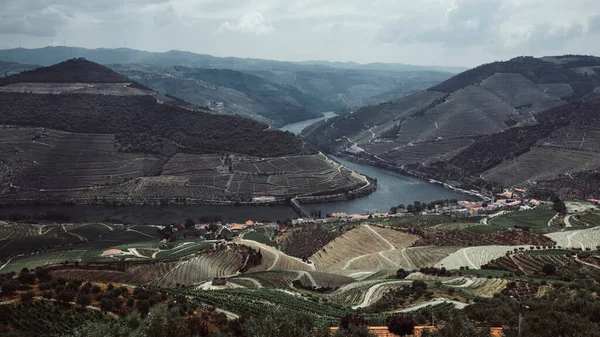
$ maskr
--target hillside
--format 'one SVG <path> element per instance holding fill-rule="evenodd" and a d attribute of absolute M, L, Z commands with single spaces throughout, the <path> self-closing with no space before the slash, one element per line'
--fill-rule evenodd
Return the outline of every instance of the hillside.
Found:
<path fill-rule="evenodd" d="M 311 118 L 316 118 L 321 115 L 320 111 L 327 111 L 341 108 L 339 106 L 305 94 L 293 87 L 281 85 L 267 81 L 260 77 L 234 70 L 189 68 L 180 66 L 168 67 L 134 64 L 115 64 L 108 67 L 161 93 L 180 98 L 197 105 L 211 107 L 214 111 L 232 115 L 237 114 L 247 116 L 279 126 Z"/>
<path fill-rule="evenodd" d="M 483 137 L 448 160 L 436 162 L 423 166 L 409 165 L 408 167 L 440 180 L 468 182 L 485 186 L 495 185 L 530 187 L 538 197 L 547 197 L 557 190 L 563 197 L 584 199 L 598 196 L 598 174 L 593 174 L 600 169 L 600 99 L 596 98 L 580 102 L 576 102 L 551 109 L 536 116 L 537 124 L 512 128 L 503 132 Z"/>
<path fill-rule="evenodd" d="M 209 55 L 183 51 L 173 50 L 165 52 L 149 52 L 125 48 L 108 49 L 104 48 L 92 49 L 58 46 L 49 46 L 44 48 L 32 49 L 19 48 L 0 50 L 0 60 L 33 64 L 50 65 L 58 63 L 66 59 L 82 57 L 101 64 L 138 63 L 166 66 L 180 65 L 189 67 L 222 69 L 247 70 L 282 69 L 289 68 L 305 70 L 309 67 L 373 70 L 392 71 L 435 71 L 451 73 L 456 73 L 466 69 L 458 67 L 425 66 L 398 64 L 375 63 L 365 64 L 319 61 L 293 62 L 231 57 L 217 57 Z"/>
<path fill-rule="evenodd" d="M 525 57 L 484 65 L 457 75 L 425 91 L 391 102 L 362 108 L 354 113 L 324 121 L 305 131 L 305 137 L 319 147 L 331 152 L 357 155 L 364 160 L 398 168 L 402 167 L 439 180 L 463 183 L 482 178 L 487 181 L 510 186 L 554 178 L 561 174 L 597 168 L 600 163 L 595 156 L 595 101 L 571 105 L 565 104 L 596 96 L 600 90 L 600 59 L 592 57 L 566 56 L 540 59 Z M 548 159 L 541 167 L 533 168 L 540 158 Z M 522 164 L 514 158 L 527 152 Z M 529 171 L 523 172 L 523 167 L 532 167 Z"/>
<path fill-rule="evenodd" d="M 73 198 L 82 202 L 105 202 L 107 198 L 114 201 L 169 200 L 176 198 L 219 201 L 250 201 L 254 194 L 274 194 L 282 198 L 288 195 L 349 191 L 364 184 L 362 179 L 348 170 L 338 169 L 338 165 L 321 155 L 290 133 L 273 130 L 266 125 L 243 117 L 212 114 L 195 107 L 178 107 L 181 103 L 159 94 L 105 67 L 83 59 L 73 59 L 54 66 L 42 68 L 0 79 L 0 124 L 5 125 L 0 132 L 1 148 L 4 155 L 0 160 L 0 176 L 2 200 L 69 200 Z M 277 166 L 271 165 L 278 160 L 283 162 Z"/>
<path fill-rule="evenodd" d="M 72 58 L 82 57 L 110 67 L 125 76 L 133 79 L 163 94 L 168 94 L 201 106 L 210 106 L 217 112 L 248 116 L 257 120 L 278 126 L 321 116 L 322 111 L 347 111 L 366 105 L 399 98 L 427 88 L 449 78 L 454 68 L 409 66 L 396 64 L 373 64 L 367 65 L 336 63 L 304 62 L 300 63 L 238 58 L 224 58 L 179 51 L 156 53 L 127 49 L 89 49 L 65 47 L 48 47 L 37 49 L 22 49 L 0 50 L 0 61 L 34 62 L 35 64 L 50 65 Z"/>
<path fill-rule="evenodd" d="M 39 66 L 18 63 L 14 62 L 6 62 L 0 61 L 0 77 L 4 77 L 19 73 L 25 71 L 33 69 L 38 67 Z"/>

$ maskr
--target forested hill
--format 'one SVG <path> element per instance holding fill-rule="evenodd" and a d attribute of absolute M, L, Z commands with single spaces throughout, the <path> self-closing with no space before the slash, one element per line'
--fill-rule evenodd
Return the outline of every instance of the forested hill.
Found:
<path fill-rule="evenodd" d="M 592 128 L 595 124 L 587 121 L 594 116 L 594 98 L 600 94 L 600 57 L 566 55 L 545 58 L 519 57 L 506 61 L 486 64 L 464 72 L 426 90 L 391 102 L 361 108 L 353 113 L 324 121 L 304 131 L 304 136 L 313 144 L 332 153 L 348 154 L 388 166 L 408 167 L 439 179 L 461 184 L 473 174 L 488 184 L 499 183 L 506 186 L 532 185 L 540 181 L 595 168 L 597 159 L 594 154 L 600 138 Z M 436 163 L 456 164 L 441 169 Z M 580 104 L 575 103 L 583 100 L 593 100 Z M 569 116 L 566 123 L 561 117 Z"/>
<path fill-rule="evenodd" d="M 16 74 L 0 79 L 0 85 L 28 82 L 41 83 L 75 83 L 79 82 L 88 83 L 116 83 L 135 82 L 121 75 L 102 65 L 80 58 L 78 59 L 71 59 L 52 66 L 33 69 Z"/>
<path fill-rule="evenodd" d="M 600 196 L 600 118 L 600 98 L 595 98 L 580 102 L 575 102 L 551 109 L 536 116 L 537 124 L 511 128 L 503 132 L 483 137 L 461 151 L 450 159 L 421 165 L 411 164 L 409 168 L 437 180 L 465 183 L 471 188 L 508 187 L 518 186 L 531 188 L 537 196 L 547 197 L 556 191 L 566 198 L 582 199 Z"/>
<path fill-rule="evenodd" d="M 537 84 L 552 84 L 567 83 L 573 88 L 573 93 L 565 98 L 569 100 L 576 100 L 589 97 L 599 82 L 597 77 L 600 73 L 600 58 L 589 56 L 567 55 L 555 57 L 538 58 L 530 57 L 519 57 L 503 62 L 496 62 L 482 65 L 470 70 L 461 73 L 427 90 L 448 93 L 452 93 L 469 86 L 478 84 L 496 73 L 506 73 L 519 74 Z"/>
<path fill-rule="evenodd" d="M 272 130 L 266 131 L 268 125 L 237 116 L 224 116 L 163 104 L 166 97 L 160 96 L 139 84 L 105 67 L 83 59 L 72 59 L 56 65 L 37 69 L 0 79 L 0 124 L 42 127 L 71 132 L 114 134 L 122 151 L 172 155 L 176 148 L 193 153 L 213 153 L 223 151 L 231 151 L 255 156 L 268 157 L 313 152 L 292 134 Z M 120 83 L 134 83 L 125 87 Z"/>

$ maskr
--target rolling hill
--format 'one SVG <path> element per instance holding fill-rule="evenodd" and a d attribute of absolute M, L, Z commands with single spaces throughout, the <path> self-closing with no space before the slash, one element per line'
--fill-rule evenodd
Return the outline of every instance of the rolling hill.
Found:
<path fill-rule="evenodd" d="M 0 77 L 4 77 L 19 73 L 28 70 L 34 69 L 38 67 L 39 66 L 32 65 L 22 64 L 14 62 L 6 62 L 0 61 Z"/>
<path fill-rule="evenodd" d="M 228 114 L 237 114 L 246 116 L 278 126 L 321 116 L 320 111 L 327 111 L 339 109 L 338 105 L 306 94 L 293 87 L 274 83 L 257 76 L 235 70 L 190 68 L 181 66 L 165 67 L 137 64 L 113 64 L 108 67 L 157 91 L 202 106 L 207 106 L 216 112 Z"/>
<path fill-rule="evenodd" d="M 362 108 L 354 113 L 324 121 L 306 130 L 304 136 L 317 146 L 330 152 L 356 155 L 366 161 L 394 168 L 403 169 L 434 179 L 475 187 L 508 186 L 521 186 L 559 177 L 564 174 L 592 170 L 600 167 L 600 158 L 597 154 L 597 101 L 591 99 L 600 93 L 600 58 L 584 56 L 561 56 L 544 58 L 520 57 L 509 61 L 487 64 L 457 75 L 427 90 L 391 102 Z"/>
<path fill-rule="evenodd" d="M 303 62 L 299 63 L 253 59 L 224 58 L 179 51 L 156 53 L 127 49 L 90 49 L 67 47 L 47 47 L 38 49 L 22 49 L 0 50 L 0 60 L 10 62 L 31 62 L 42 65 L 51 65 L 71 58 L 82 57 L 107 66 L 126 76 L 146 85 L 159 93 L 173 96 L 201 106 L 211 106 L 216 113 L 239 114 L 278 126 L 321 116 L 325 111 L 345 111 L 355 109 L 367 104 L 372 104 L 398 98 L 424 89 L 448 79 L 455 68 L 413 66 L 398 64 L 369 64 L 313 62 Z"/>
<path fill-rule="evenodd" d="M 161 95 L 101 65 L 82 59 L 74 59 L 49 67 L 40 68 L 0 79 L 0 153 L 0 200 L 14 202 L 74 202 L 83 203 L 210 202 L 230 203 L 251 201 L 253 196 L 272 195 L 282 199 L 288 196 L 339 193 L 363 187 L 366 179 L 321 155 L 291 133 L 277 131 L 262 123 L 238 116 L 216 115 L 196 106 Z"/>

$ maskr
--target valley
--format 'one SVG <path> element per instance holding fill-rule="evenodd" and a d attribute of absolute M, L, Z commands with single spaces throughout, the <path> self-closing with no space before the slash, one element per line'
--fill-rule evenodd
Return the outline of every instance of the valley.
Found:
<path fill-rule="evenodd" d="M 111 326 L 101 333 L 174 326 L 170 335 L 197 336 L 279 337 L 286 333 L 246 334 L 252 324 L 285 331 L 305 325 L 305 335 L 325 337 L 333 326 L 345 337 L 352 330 L 391 326 L 394 321 L 405 321 L 416 336 L 416 324 L 446 331 L 456 319 L 472 324 L 472 337 L 499 330 L 517 336 L 515 314 L 525 315 L 528 326 L 547 330 L 547 316 L 559 313 L 596 327 L 600 271 L 599 135 L 598 58 L 579 56 L 541 58 L 523 57 L 483 65 L 452 76 L 427 67 L 403 71 L 399 65 L 286 62 L 218 58 L 190 53 L 146 53 L 125 49 L 105 52 L 66 48 L 48 49 L 48 63 L 54 51 L 87 53 L 105 66 L 79 57 L 45 67 L 5 65 L 7 76 L 0 78 L 0 315 L 0 331 L 35 333 L 43 329 L 53 336 L 76 334 L 85 323 Z M 18 51 L 24 64 L 36 61 L 36 52 Z M 35 317 L 35 324 L 23 324 L 27 316 Z"/>

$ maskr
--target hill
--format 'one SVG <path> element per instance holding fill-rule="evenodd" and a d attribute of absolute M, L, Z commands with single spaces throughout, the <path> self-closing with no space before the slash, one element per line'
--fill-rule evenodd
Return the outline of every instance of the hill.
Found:
<path fill-rule="evenodd" d="M 108 67 L 157 91 L 175 97 L 179 97 L 189 102 L 202 106 L 210 106 L 215 112 L 244 115 L 279 126 L 311 118 L 321 117 L 320 111 L 327 111 L 341 108 L 339 106 L 304 93 L 293 87 L 270 82 L 260 77 L 239 71 L 222 69 L 203 69 L 178 66 L 170 67 L 164 67 L 136 64 L 115 64 Z"/>
<path fill-rule="evenodd" d="M 34 65 L 22 64 L 14 62 L 6 62 L 0 61 L 0 77 L 4 77 L 22 72 L 24 71 L 33 69 L 39 67 Z"/>
<path fill-rule="evenodd" d="M 319 147 L 335 153 L 354 154 L 366 161 L 394 168 L 403 168 L 428 177 L 445 181 L 463 183 L 483 178 L 490 185 L 497 183 L 509 186 L 555 178 L 562 174 L 598 168 L 595 145 L 595 101 L 578 104 L 566 104 L 595 97 L 600 91 L 600 59 L 586 56 L 564 56 L 543 58 L 521 57 L 507 61 L 483 65 L 455 76 L 425 91 L 391 102 L 362 108 L 354 113 L 321 122 L 305 131 L 305 137 Z M 548 162 L 541 166 L 534 163 L 541 158 L 547 158 Z M 526 153 L 522 165 L 515 158 Z"/>
<path fill-rule="evenodd" d="M 321 155 L 290 133 L 270 129 L 268 125 L 238 116 L 218 115 L 161 95 L 105 67 L 83 59 L 74 59 L 49 67 L 41 68 L 0 79 L 0 119 L 3 156 L 0 160 L 2 200 L 76 200 L 83 202 L 128 201 L 186 199 L 230 202 L 237 201 L 250 201 L 254 193 L 261 195 L 274 194 L 281 198 L 290 195 L 319 193 L 324 194 L 348 191 L 364 185 L 363 179 Z"/>
<path fill-rule="evenodd" d="M 401 97 L 424 89 L 449 78 L 452 74 L 441 68 L 380 64 L 373 65 L 341 64 L 300 63 L 238 58 L 224 58 L 179 51 L 156 53 L 127 49 L 90 49 L 66 47 L 47 47 L 38 49 L 22 49 L 0 50 L 0 60 L 50 65 L 72 58 L 82 57 L 110 67 L 123 75 L 134 79 L 163 94 L 168 94 L 201 106 L 211 105 L 218 112 L 243 115 L 278 126 L 321 116 L 321 112 L 354 109 L 364 105 Z M 224 104 L 216 108 L 219 101 Z"/>
<path fill-rule="evenodd" d="M 45 65 L 52 65 L 71 58 L 82 57 L 101 64 L 138 63 L 166 66 L 180 65 L 189 67 L 222 69 L 245 70 L 283 69 L 288 68 L 305 70 L 310 67 L 371 70 L 396 71 L 434 71 L 454 73 L 466 70 L 465 68 L 455 67 L 427 66 L 410 65 L 395 63 L 382 63 L 360 64 L 352 62 L 336 62 L 320 61 L 290 62 L 247 58 L 221 57 L 184 51 L 173 50 L 165 52 L 150 52 L 125 48 L 106 49 L 106 48 L 93 49 L 59 46 L 49 46 L 44 48 L 30 49 L 20 48 L 0 50 L 0 60 Z"/>

